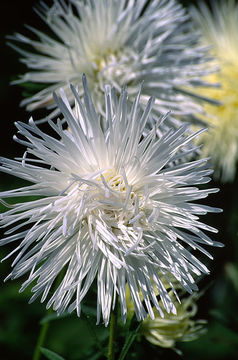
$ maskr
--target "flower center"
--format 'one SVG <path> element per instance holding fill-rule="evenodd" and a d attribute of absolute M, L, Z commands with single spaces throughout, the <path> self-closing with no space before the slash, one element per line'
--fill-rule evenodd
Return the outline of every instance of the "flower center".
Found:
<path fill-rule="evenodd" d="M 94 215 L 98 216 L 108 224 L 113 227 L 118 228 L 129 226 L 139 228 L 144 227 L 148 227 L 148 219 L 152 212 L 152 207 L 144 190 L 135 194 L 133 187 L 129 184 L 125 175 L 116 174 L 113 170 L 109 169 L 102 173 L 96 180 L 99 186 L 95 188 L 93 197 L 95 206 L 93 211 Z"/>
<path fill-rule="evenodd" d="M 89 211 L 95 215 L 95 216 L 99 217 L 112 226 L 118 227 L 118 224 L 129 224 L 132 219 L 139 211 L 139 198 L 132 190 L 132 186 L 128 184 L 126 177 L 116 173 L 113 169 L 110 169 L 105 171 L 101 174 L 95 179 L 95 186 L 89 190 L 89 195 L 93 200 L 93 208 Z"/>
<path fill-rule="evenodd" d="M 104 55 L 97 55 L 93 57 L 91 61 L 96 82 L 99 82 L 100 89 L 104 90 L 105 83 L 110 81 L 115 87 L 119 89 L 126 83 L 132 80 L 133 72 L 133 65 L 137 57 L 134 51 L 129 49 L 124 48 L 123 51 L 109 51 Z"/>

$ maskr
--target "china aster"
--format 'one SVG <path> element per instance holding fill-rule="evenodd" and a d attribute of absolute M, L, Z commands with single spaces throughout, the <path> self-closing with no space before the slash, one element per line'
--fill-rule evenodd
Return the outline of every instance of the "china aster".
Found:
<path fill-rule="evenodd" d="M 101 119 L 96 110 L 87 87 L 86 78 L 83 77 L 84 98 L 71 86 L 72 95 L 76 103 L 73 111 L 64 92 L 59 96 L 55 95 L 56 103 L 67 124 L 64 128 L 60 119 L 56 124 L 48 120 L 56 136 L 44 133 L 31 118 L 28 124 L 17 122 L 18 135 L 15 139 L 27 148 L 22 158 L 14 160 L 1 158 L 0 170 L 28 181 L 30 185 L 0 193 L 0 199 L 31 196 L 30 201 L 16 203 L 0 216 L 0 226 L 8 229 L 0 244 L 16 243 L 16 247 L 7 257 L 18 253 L 12 264 L 12 270 L 8 278 L 14 279 L 29 273 L 22 286 L 21 291 L 33 283 L 31 302 L 41 295 L 41 301 L 47 300 L 47 309 L 51 306 L 59 313 L 76 310 L 79 316 L 82 301 L 92 285 L 97 287 L 97 314 L 99 323 L 101 314 L 106 326 L 118 296 L 120 300 L 122 318 L 125 322 L 127 316 L 126 285 L 128 286 L 138 320 L 146 318 L 148 313 L 154 319 L 154 307 L 163 316 L 162 304 L 166 312 L 177 313 L 174 304 L 163 282 L 163 275 L 175 292 L 172 281 L 167 274 L 189 292 L 198 289 L 193 277 L 210 271 L 193 253 L 197 249 L 211 258 L 205 246 L 219 246 L 220 244 L 210 239 L 206 232 L 216 230 L 200 221 L 198 216 L 220 210 L 195 202 L 206 197 L 218 189 L 199 189 L 198 185 L 208 183 L 211 172 L 206 159 L 189 162 L 180 162 L 187 152 L 178 151 L 202 132 L 189 135 L 186 123 L 176 130 L 171 129 L 160 137 L 156 135 L 156 127 L 143 136 L 144 130 L 153 106 L 153 97 L 149 100 L 143 113 L 140 106 L 140 91 L 134 101 L 132 109 L 128 110 L 128 93 L 123 89 L 119 98 L 109 85 L 105 90 L 105 119 Z M 55 281 L 61 272 L 63 276 L 57 287 Z M 174 165 L 167 168 L 169 162 Z M 33 201 L 32 196 L 38 196 Z"/>
<path fill-rule="evenodd" d="M 48 34 L 34 28 L 29 28 L 34 36 L 29 37 L 18 33 L 11 37 L 14 42 L 13 46 L 22 56 L 21 60 L 29 70 L 14 83 L 29 83 L 34 86 L 40 85 L 41 90 L 23 100 L 21 104 L 31 111 L 37 108 L 46 107 L 52 109 L 52 117 L 58 114 L 59 109 L 55 107 L 52 92 L 63 87 L 71 104 L 75 101 L 73 95 L 69 90 L 69 83 L 79 87 L 79 95 L 83 94 L 83 88 L 80 81 L 83 73 L 87 76 L 90 91 L 97 111 L 104 113 L 103 101 L 105 84 L 109 84 L 119 91 L 126 83 L 129 97 L 133 99 L 137 93 L 142 80 L 144 84 L 141 99 L 141 106 L 145 107 L 150 97 L 155 95 L 154 116 L 172 110 L 174 114 L 167 117 L 167 122 L 176 127 L 180 124 L 181 115 L 195 119 L 196 114 L 204 111 L 201 105 L 201 96 L 193 90 L 196 86 L 204 83 L 201 78 L 211 72 L 210 57 L 207 53 L 207 49 L 199 44 L 200 34 L 192 28 L 190 19 L 184 8 L 176 0 L 156 0 L 152 1 L 140 0 L 121 1 L 113 0 L 76 0 L 62 1 L 55 0 L 53 5 L 49 7 L 44 3 L 36 10 L 49 29 Z M 20 43 L 20 47 L 16 46 L 15 42 Z"/>

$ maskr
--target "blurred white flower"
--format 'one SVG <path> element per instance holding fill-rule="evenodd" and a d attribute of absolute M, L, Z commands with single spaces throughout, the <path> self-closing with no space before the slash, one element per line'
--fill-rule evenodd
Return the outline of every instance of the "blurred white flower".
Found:
<path fill-rule="evenodd" d="M 224 182 L 235 180 L 236 169 L 238 156 L 238 58 L 238 6 L 233 0 L 226 0 L 228 1 L 212 2 L 212 11 L 203 3 L 199 3 L 200 11 L 194 7 L 191 12 L 195 21 L 203 33 L 203 40 L 204 44 L 211 44 L 211 53 L 214 58 L 214 62 L 219 65 L 220 71 L 203 79 L 215 84 L 220 84 L 219 88 L 203 88 L 199 90 L 199 94 L 212 98 L 220 103 L 220 106 L 214 106 L 210 104 L 203 104 L 207 115 L 202 117 L 210 127 L 208 132 L 200 137 L 200 141 L 203 145 L 201 153 L 201 157 L 210 156 L 214 166 L 214 176 Z"/>
<path fill-rule="evenodd" d="M 127 92 L 123 90 L 119 99 L 108 85 L 105 91 L 105 102 L 106 116 L 103 122 L 105 128 L 101 128 L 101 120 L 95 111 L 84 76 L 84 104 L 72 86 L 73 96 L 76 102 L 76 112 L 73 112 L 64 93 L 59 97 L 55 96 L 56 102 L 65 119 L 70 130 L 64 130 L 59 119 L 56 125 L 49 119 L 49 124 L 56 133 L 56 139 L 42 132 L 30 118 L 29 124 L 16 122 L 20 137 L 15 140 L 28 147 L 22 159 L 12 160 L 1 158 L 0 170 L 29 181 L 32 185 L 0 193 L 0 198 L 5 198 L 38 195 L 39 199 L 17 204 L 1 215 L 0 224 L 3 228 L 10 227 L 1 241 L 1 245 L 15 241 L 19 244 L 8 257 L 19 251 L 12 265 L 12 271 L 8 278 L 14 279 L 29 272 L 29 277 L 22 285 L 22 291 L 34 281 L 32 301 L 42 294 L 42 302 L 48 297 L 47 307 L 52 306 L 59 313 L 76 309 L 79 316 L 82 301 L 95 279 L 97 287 L 97 306 L 98 322 L 101 314 L 106 325 L 118 294 L 120 299 L 122 319 L 126 321 L 127 311 L 125 289 L 127 283 L 138 320 L 146 318 L 148 313 L 154 319 L 153 305 L 163 317 L 163 312 L 157 298 L 158 292 L 166 312 L 176 313 L 175 308 L 159 274 L 169 273 L 189 292 L 198 289 L 192 276 L 210 272 L 190 251 L 197 249 L 211 257 L 203 245 L 221 246 L 216 242 L 212 241 L 204 231 L 217 231 L 199 221 L 198 216 L 211 211 L 219 213 L 219 209 L 194 203 L 218 189 L 200 190 L 194 184 L 206 184 L 212 171 L 208 169 L 205 159 L 165 168 L 168 162 L 179 161 L 185 154 L 180 154 L 179 149 L 193 140 L 198 133 L 187 136 L 188 125 L 184 125 L 177 130 L 170 130 L 158 139 L 155 128 L 145 136 L 141 136 L 152 109 L 153 99 L 149 101 L 142 115 L 139 104 L 140 92 L 136 97 L 130 113 L 127 108 Z M 63 268 L 66 274 L 57 289 L 53 290 L 52 285 Z M 144 302 L 140 297 L 142 291 Z"/>
<path fill-rule="evenodd" d="M 81 1 L 77 0 L 61 1 L 55 0 L 53 7 L 48 7 L 43 3 L 38 13 L 53 33 L 48 35 L 34 28 L 29 29 L 37 36 L 34 40 L 20 34 L 16 34 L 10 38 L 23 44 L 29 49 L 20 49 L 12 44 L 13 47 L 23 55 L 22 61 L 31 70 L 14 83 L 22 83 L 26 82 L 43 84 L 44 89 L 33 96 L 22 101 L 21 105 L 26 105 L 30 111 L 40 107 L 56 108 L 52 96 L 52 92 L 63 87 L 71 104 L 74 99 L 72 94 L 69 90 L 68 83 L 79 86 L 79 94 L 82 95 L 83 89 L 80 82 L 82 74 L 86 74 L 94 103 L 97 110 L 104 115 L 103 101 L 105 84 L 110 84 L 119 91 L 125 83 L 128 88 L 129 99 L 135 97 L 142 81 L 145 82 L 141 98 L 141 104 L 144 108 L 150 96 L 156 96 L 154 111 L 165 114 L 168 110 L 172 110 L 173 116 L 169 116 L 167 121 L 177 127 L 180 123 L 180 115 L 185 115 L 195 119 L 195 114 L 204 112 L 199 95 L 189 96 L 190 92 L 198 85 L 202 85 L 201 78 L 211 72 L 211 67 L 208 62 L 207 50 L 204 46 L 198 45 L 199 34 L 192 29 L 188 14 L 175 0 L 156 0 L 148 2 L 144 0 L 120 0 L 87 0 Z M 57 108 L 50 116 L 58 114 Z"/>

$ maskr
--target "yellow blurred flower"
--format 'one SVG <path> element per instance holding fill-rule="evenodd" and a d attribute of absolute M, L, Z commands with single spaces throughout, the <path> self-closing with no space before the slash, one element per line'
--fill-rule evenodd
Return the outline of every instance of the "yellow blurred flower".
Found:
<path fill-rule="evenodd" d="M 201 153 L 202 157 L 210 156 L 215 169 L 214 177 L 224 182 L 232 181 L 235 177 L 238 154 L 238 7 L 233 0 L 222 2 L 213 2 L 212 12 L 204 3 L 200 3 L 200 11 L 193 7 L 191 11 L 194 19 L 199 25 L 203 34 L 203 40 L 206 44 L 211 45 L 211 53 L 219 67 L 220 71 L 205 78 L 209 82 L 220 84 L 220 87 L 214 88 L 201 88 L 199 94 L 213 99 L 220 103 L 220 105 L 205 104 L 204 107 L 207 115 L 202 118 L 210 125 L 209 131 L 205 133 L 200 137 L 199 142 L 203 145 Z"/>

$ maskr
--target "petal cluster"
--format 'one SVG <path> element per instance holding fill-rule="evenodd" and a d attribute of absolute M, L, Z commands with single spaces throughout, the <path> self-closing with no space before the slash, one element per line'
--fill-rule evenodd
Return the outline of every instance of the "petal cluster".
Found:
<path fill-rule="evenodd" d="M 105 119 L 97 114 L 88 89 L 85 77 L 83 77 L 84 96 L 82 100 L 72 85 L 71 90 L 76 103 L 74 111 L 63 91 L 59 97 L 55 95 L 56 103 L 63 115 L 65 123 L 59 119 L 56 124 L 49 120 L 54 136 L 44 133 L 31 119 L 28 124 L 17 122 L 18 135 L 15 139 L 28 148 L 21 159 L 12 160 L 1 158 L 1 171 L 17 176 L 30 182 L 28 186 L 0 193 L 0 198 L 28 196 L 39 196 L 34 200 L 13 205 L 10 209 L 1 215 L 0 224 L 3 228 L 8 228 L 0 244 L 16 242 L 16 247 L 9 256 L 18 253 L 12 265 L 12 271 L 8 278 L 15 279 L 28 272 L 29 276 L 22 286 L 22 290 L 34 282 L 32 301 L 41 295 L 41 301 L 48 299 L 47 307 L 52 306 L 59 313 L 76 310 L 79 316 L 82 301 L 92 285 L 97 287 L 97 313 L 99 322 L 101 314 L 106 325 L 117 296 L 120 300 L 122 320 L 126 321 L 127 309 L 125 289 L 128 285 L 137 318 L 144 319 L 148 314 L 154 319 L 153 306 L 163 317 L 163 311 L 158 298 L 158 293 L 165 311 L 175 313 L 176 309 L 160 275 L 167 273 L 185 289 L 190 292 L 197 289 L 193 276 L 209 272 L 207 268 L 191 251 L 196 249 L 211 257 L 203 245 L 219 246 L 220 244 L 211 240 L 206 233 L 215 229 L 199 221 L 199 216 L 218 209 L 195 203 L 218 189 L 199 189 L 195 184 L 206 184 L 212 171 L 208 167 L 206 159 L 189 162 L 182 162 L 184 155 L 179 150 L 194 139 L 199 134 L 188 135 L 188 126 L 184 125 L 175 130 L 170 130 L 158 138 L 156 127 L 143 136 L 145 125 L 151 116 L 153 97 L 149 101 L 142 113 L 140 105 L 140 91 L 128 111 L 127 90 L 122 90 L 120 97 L 107 85 L 105 91 Z M 55 280 L 63 270 L 63 279 L 55 290 Z M 171 287 L 175 292 L 172 281 L 168 280 Z M 171 162 L 177 165 L 165 167 Z"/>
<path fill-rule="evenodd" d="M 10 38 L 22 44 L 23 49 L 11 45 L 24 56 L 22 60 L 30 70 L 16 82 L 27 82 L 43 84 L 43 90 L 22 101 L 22 105 L 27 105 L 28 111 L 40 107 L 54 107 L 52 92 L 63 86 L 71 104 L 73 100 L 73 95 L 68 89 L 69 82 L 77 86 L 84 72 L 87 76 L 90 90 L 97 110 L 104 114 L 103 100 L 104 94 L 104 84 L 110 84 L 118 90 L 127 84 L 129 96 L 135 97 L 141 82 L 145 82 L 141 99 L 141 106 L 145 106 L 151 95 L 156 97 L 154 111 L 165 114 L 169 110 L 173 110 L 173 116 L 168 117 L 173 126 L 177 126 L 180 121 L 178 115 L 189 116 L 203 112 L 198 93 L 191 97 L 190 93 L 194 87 L 201 84 L 201 77 L 207 75 L 211 70 L 206 48 L 198 43 L 199 35 L 191 26 L 188 15 L 180 4 L 173 0 L 156 0 L 148 2 L 144 0 L 119 1 L 115 0 L 78 0 L 60 1 L 56 0 L 51 8 L 42 3 L 38 13 L 51 30 L 52 35 L 48 35 L 34 28 L 30 28 L 36 38 L 32 39 L 17 33 Z M 82 96 L 83 88 L 79 84 L 79 92 Z M 58 113 L 57 107 L 52 116 Z"/>

